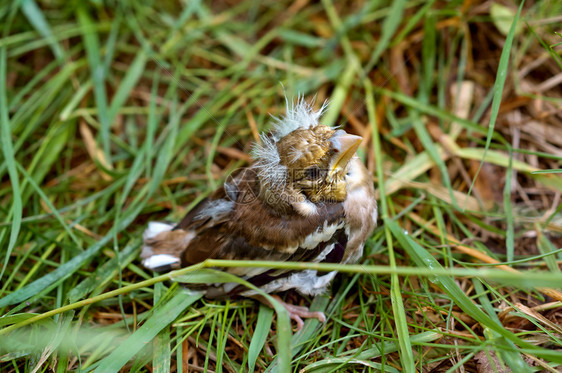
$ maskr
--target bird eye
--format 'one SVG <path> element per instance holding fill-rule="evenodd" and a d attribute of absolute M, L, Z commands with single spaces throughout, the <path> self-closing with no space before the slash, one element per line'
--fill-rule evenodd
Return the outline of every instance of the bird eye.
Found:
<path fill-rule="evenodd" d="M 305 171 L 305 177 L 309 180 L 314 180 L 320 178 L 321 174 L 321 172 L 320 168 L 316 166 L 314 166 L 307 168 Z"/>

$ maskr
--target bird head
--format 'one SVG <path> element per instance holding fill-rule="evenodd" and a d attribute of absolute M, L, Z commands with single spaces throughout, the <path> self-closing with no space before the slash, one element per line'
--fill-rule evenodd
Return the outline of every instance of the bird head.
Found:
<path fill-rule="evenodd" d="M 348 134 L 342 130 L 334 130 L 328 126 L 318 125 L 309 129 L 301 129 L 293 131 L 278 141 L 277 146 L 280 157 L 280 164 L 287 167 L 287 182 L 294 189 L 304 194 L 311 202 L 316 203 L 324 201 L 333 202 L 342 202 L 346 196 L 346 189 L 345 176 L 348 164 L 360 145 L 362 138 L 358 136 Z"/>
<path fill-rule="evenodd" d="M 317 213 L 317 205 L 322 202 L 342 202 L 347 196 L 346 177 L 347 169 L 363 138 L 319 124 L 318 120 L 327 105 L 315 112 L 310 105 L 301 99 L 295 104 L 288 106 L 286 117 L 276 118 L 273 131 L 262 138 L 262 144 L 255 147 L 254 156 L 260 187 L 260 196 L 265 203 L 283 212 L 290 208 L 302 215 L 311 215 Z"/>

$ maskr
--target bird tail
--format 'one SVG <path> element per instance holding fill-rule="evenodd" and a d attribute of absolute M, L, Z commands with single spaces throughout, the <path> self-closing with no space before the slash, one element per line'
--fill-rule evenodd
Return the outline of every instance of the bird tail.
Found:
<path fill-rule="evenodd" d="M 194 236 L 193 232 L 189 232 L 179 229 L 174 229 L 174 225 L 161 222 L 149 222 L 147 229 L 143 232 L 143 247 L 141 255 L 143 265 L 148 269 L 161 272 L 181 267 L 181 254 Z"/>

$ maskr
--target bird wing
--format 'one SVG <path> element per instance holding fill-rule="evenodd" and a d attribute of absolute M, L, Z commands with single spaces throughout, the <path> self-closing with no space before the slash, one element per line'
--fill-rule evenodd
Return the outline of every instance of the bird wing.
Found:
<path fill-rule="evenodd" d="M 238 178 L 232 183 L 236 185 L 227 185 L 208 198 L 197 205 L 175 228 L 187 231 L 195 230 L 194 235 L 182 254 L 182 266 L 192 265 L 208 259 L 251 260 L 326 262 L 340 262 L 343 257 L 347 242 L 344 224 L 344 211 L 342 203 L 318 203 L 318 214 L 305 217 L 295 212 L 279 213 L 261 201 L 256 194 L 256 185 L 247 176 L 241 183 Z M 225 268 L 224 270 L 244 278 L 258 287 L 274 280 L 288 276 L 294 271 L 270 270 L 257 268 Z M 229 296 L 239 293 L 241 289 L 236 288 L 228 292 Z M 216 296 L 227 295 L 223 291 Z"/>

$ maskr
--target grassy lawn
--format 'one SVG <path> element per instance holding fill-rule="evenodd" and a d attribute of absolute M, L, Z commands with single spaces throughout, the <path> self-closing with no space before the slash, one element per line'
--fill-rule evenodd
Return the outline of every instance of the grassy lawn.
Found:
<path fill-rule="evenodd" d="M 263 1 L 106 1 L 20 0 L 0 3 L 0 372 L 373 372 L 562 372 L 562 35 L 562 2 L 541 0 L 518 3 L 514 1 Z M 253 141 L 270 126 L 270 115 L 284 114 L 286 98 L 302 94 L 318 106 L 327 98 L 331 103 L 321 122 L 365 137 L 359 154 L 372 173 L 380 209 L 379 226 L 368 241 L 360 265 L 315 265 L 319 270 L 341 270 L 328 294 L 309 299 L 291 292 L 282 295 L 287 300 L 326 312 L 327 323 L 309 319 L 300 333 L 293 330 L 287 314 L 245 299 L 209 301 L 181 285 L 233 280 L 211 268 L 225 265 L 303 268 L 296 263 L 208 262 L 170 274 L 158 275 L 144 269 L 139 260 L 143 232 L 149 220 L 178 220 L 238 168 L 248 165 Z"/>

